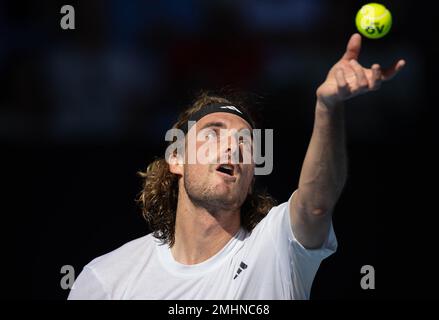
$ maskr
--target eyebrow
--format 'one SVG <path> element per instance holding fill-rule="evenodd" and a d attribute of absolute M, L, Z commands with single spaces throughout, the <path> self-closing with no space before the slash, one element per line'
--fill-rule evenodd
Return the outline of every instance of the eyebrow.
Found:
<path fill-rule="evenodd" d="M 225 123 L 220 121 L 211 121 L 213 122 L 209 122 L 203 126 L 200 130 L 202 130 L 209 127 L 216 127 L 225 128 L 227 127 Z"/>
<path fill-rule="evenodd" d="M 218 121 L 211 121 L 204 125 L 200 130 L 202 130 L 206 128 L 212 127 L 227 128 L 227 126 L 224 122 Z M 252 130 L 244 127 L 242 128 L 237 131 L 242 132 L 243 130 L 247 130 L 251 133 L 244 135 L 248 135 L 252 136 Z"/>

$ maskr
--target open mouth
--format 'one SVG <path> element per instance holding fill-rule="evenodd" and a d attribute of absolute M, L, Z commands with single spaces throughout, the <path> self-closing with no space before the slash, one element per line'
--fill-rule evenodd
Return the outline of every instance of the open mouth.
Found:
<path fill-rule="evenodd" d="M 216 170 L 220 172 L 224 173 L 230 176 L 233 176 L 234 174 L 234 166 L 230 164 L 222 164 L 218 166 Z"/>

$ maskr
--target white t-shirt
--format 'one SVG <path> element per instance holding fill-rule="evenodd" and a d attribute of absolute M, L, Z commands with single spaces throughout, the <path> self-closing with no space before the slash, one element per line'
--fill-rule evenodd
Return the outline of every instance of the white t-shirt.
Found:
<path fill-rule="evenodd" d="M 67 299 L 175 299 L 196 300 L 207 299 L 215 300 L 230 299 L 309 299 L 312 282 L 322 260 L 334 253 L 337 247 L 337 242 L 332 225 L 326 240 L 321 249 L 307 250 L 297 241 L 292 231 L 290 223 L 289 205 L 289 201 L 272 208 L 269 212 L 250 233 L 241 228 L 237 234 L 216 254 L 204 262 L 193 265 L 184 265 L 175 261 L 168 246 L 162 244 L 150 234 L 132 241 L 113 251 L 97 258 L 86 265 L 76 280 Z"/>

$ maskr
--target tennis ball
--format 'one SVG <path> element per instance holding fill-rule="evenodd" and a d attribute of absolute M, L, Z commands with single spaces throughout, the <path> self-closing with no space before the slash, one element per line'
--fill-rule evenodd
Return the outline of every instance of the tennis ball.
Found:
<path fill-rule="evenodd" d="M 380 4 L 376 3 L 370 3 L 361 7 L 356 16 L 355 23 L 356 21 L 356 26 L 360 33 L 366 37 L 372 39 L 378 39 L 386 35 L 390 30 L 392 23 L 392 17 L 390 11 L 384 6 Z"/>

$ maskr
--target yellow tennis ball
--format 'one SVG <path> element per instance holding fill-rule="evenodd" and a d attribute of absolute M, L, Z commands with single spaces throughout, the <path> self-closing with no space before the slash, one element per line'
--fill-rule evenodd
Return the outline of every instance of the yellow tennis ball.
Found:
<path fill-rule="evenodd" d="M 380 4 L 376 3 L 370 3 L 361 7 L 356 16 L 355 23 L 356 21 L 356 26 L 360 33 L 366 37 L 372 39 L 377 39 L 382 37 L 386 35 L 390 30 L 392 23 L 392 17 L 390 11 L 384 6 Z"/>

